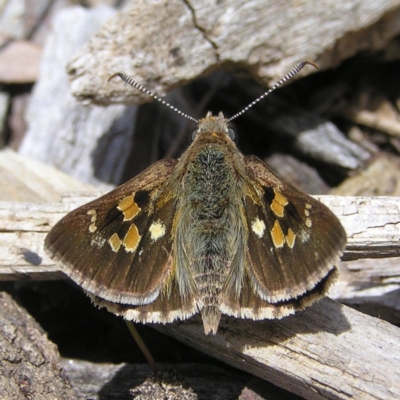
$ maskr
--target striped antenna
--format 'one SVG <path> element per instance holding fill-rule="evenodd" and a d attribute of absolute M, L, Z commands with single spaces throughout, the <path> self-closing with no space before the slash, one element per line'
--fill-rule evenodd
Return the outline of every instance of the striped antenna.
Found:
<path fill-rule="evenodd" d="M 158 96 L 135 81 L 130 77 L 127 75 L 123 73 L 114 73 L 108 80 L 108 82 L 117 76 L 119 77 L 125 82 L 131 86 L 154 98 L 156 100 L 165 105 L 180 115 L 184 117 L 197 123 L 198 123 L 198 120 L 186 114 L 170 104 Z"/>
<path fill-rule="evenodd" d="M 279 87 L 284 83 L 291 79 L 301 71 L 307 64 L 313 66 L 318 69 L 317 65 L 309 61 L 301 61 L 294 66 L 290 71 L 271 88 L 251 103 L 239 112 L 235 114 L 235 115 L 228 119 L 228 122 L 230 122 L 246 112 L 248 110 L 269 94 Z"/>
<path fill-rule="evenodd" d="M 271 88 L 235 115 L 228 119 L 228 122 L 230 122 L 238 117 L 243 114 L 252 107 L 269 94 L 279 87 L 284 83 L 291 79 L 301 71 L 307 64 L 313 66 L 318 69 L 318 67 L 313 63 L 309 61 L 301 61 L 294 66 L 288 73 Z M 130 77 L 123 73 L 114 73 L 108 80 L 108 82 L 118 75 L 121 79 L 125 82 L 131 86 L 139 90 L 165 105 L 180 115 L 184 117 L 197 123 L 200 121 L 186 114 L 170 104 L 158 96 L 135 81 Z"/>

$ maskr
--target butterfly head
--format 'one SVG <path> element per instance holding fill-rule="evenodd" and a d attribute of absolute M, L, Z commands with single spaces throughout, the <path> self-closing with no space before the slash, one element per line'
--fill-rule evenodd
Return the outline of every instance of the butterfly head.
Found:
<path fill-rule="evenodd" d="M 224 116 L 221 111 L 217 116 L 213 116 L 211 112 L 208 112 L 205 118 L 200 119 L 198 123 L 198 127 L 192 132 L 191 139 L 192 143 L 196 139 L 205 139 L 211 136 L 214 140 L 219 138 L 223 141 L 225 141 L 237 143 L 237 134 L 233 129 L 229 127 L 229 122 Z"/>

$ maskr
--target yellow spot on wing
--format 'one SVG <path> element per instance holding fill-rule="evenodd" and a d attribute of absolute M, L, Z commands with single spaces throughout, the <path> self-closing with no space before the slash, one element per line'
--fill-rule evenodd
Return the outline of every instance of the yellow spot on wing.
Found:
<path fill-rule="evenodd" d="M 284 196 L 279 192 L 275 190 L 274 189 L 275 196 L 275 200 L 284 207 L 285 206 L 288 204 L 288 201 L 286 197 Z"/>
<path fill-rule="evenodd" d="M 272 202 L 270 207 L 272 211 L 273 211 L 275 215 L 279 217 L 283 217 L 284 213 L 284 207 L 276 201 L 276 199 L 275 198 Z"/>
<path fill-rule="evenodd" d="M 272 202 L 270 207 L 274 214 L 279 217 L 283 217 L 284 213 L 284 208 L 288 203 L 288 199 L 279 192 L 275 190 L 274 189 L 275 196 Z"/>
<path fill-rule="evenodd" d="M 133 219 L 141 210 L 139 206 L 135 203 L 134 198 L 134 193 L 132 193 L 132 195 L 127 196 L 120 201 L 117 207 L 124 215 L 124 221 L 129 221 Z"/>
<path fill-rule="evenodd" d="M 136 225 L 132 224 L 129 229 L 123 240 L 123 244 L 127 252 L 134 252 L 136 249 L 140 241 L 141 236 L 140 236 L 137 228 Z"/>
<path fill-rule="evenodd" d="M 284 246 L 285 241 L 285 237 L 282 230 L 280 225 L 278 221 L 276 220 L 273 227 L 271 231 L 271 236 L 274 243 L 275 247 L 279 248 Z"/>
<path fill-rule="evenodd" d="M 122 243 L 121 239 L 119 237 L 115 232 L 110 238 L 108 241 L 113 251 L 116 252 L 118 251 Z"/>

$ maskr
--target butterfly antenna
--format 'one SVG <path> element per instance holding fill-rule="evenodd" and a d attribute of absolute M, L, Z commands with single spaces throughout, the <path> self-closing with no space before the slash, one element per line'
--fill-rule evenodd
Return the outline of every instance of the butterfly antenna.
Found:
<path fill-rule="evenodd" d="M 271 88 L 251 103 L 239 112 L 235 114 L 235 115 L 228 119 L 228 123 L 235 119 L 239 116 L 243 114 L 257 103 L 276 89 L 299 73 L 307 64 L 313 66 L 318 69 L 317 65 L 309 61 L 301 61 L 294 66 L 290 71 Z"/>
<path fill-rule="evenodd" d="M 108 82 L 117 76 L 119 77 L 125 82 L 131 86 L 154 98 L 156 100 L 165 105 L 174 111 L 178 114 L 184 117 L 197 123 L 198 123 L 198 120 L 192 117 L 181 111 L 152 92 L 140 84 L 135 81 L 130 77 L 127 75 L 123 73 L 114 73 L 108 80 Z"/>

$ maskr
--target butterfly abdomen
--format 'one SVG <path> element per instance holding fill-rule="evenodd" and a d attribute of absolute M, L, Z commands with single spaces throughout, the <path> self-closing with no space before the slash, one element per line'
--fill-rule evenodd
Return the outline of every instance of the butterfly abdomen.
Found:
<path fill-rule="evenodd" d="M 187 265 L 178 265 L 178 269 L 188 268 L 196 288 L 198 300 L 198 307 L 202 309 L 203 322 L 206 330 L 216 332 L 220 318 L 219 305 L 219 296 L 228 275 L 233 254 L 233 240 L 235 220 L 234 205 L 232 201 L 237 184 L 232 165 L 225 157 L 226 153 L 222 152 L 215 146 L 207 146 L 200 150 L 188 167 L 183 186 L 188 189 L 190 193 L 187 197 L 183 196 L 180 206 L 181 220 L 177 227 L 177 235 L 180 239 L 176 246 L 181 246 L 187 256 L 187 260 L 180 260 Z"/>

